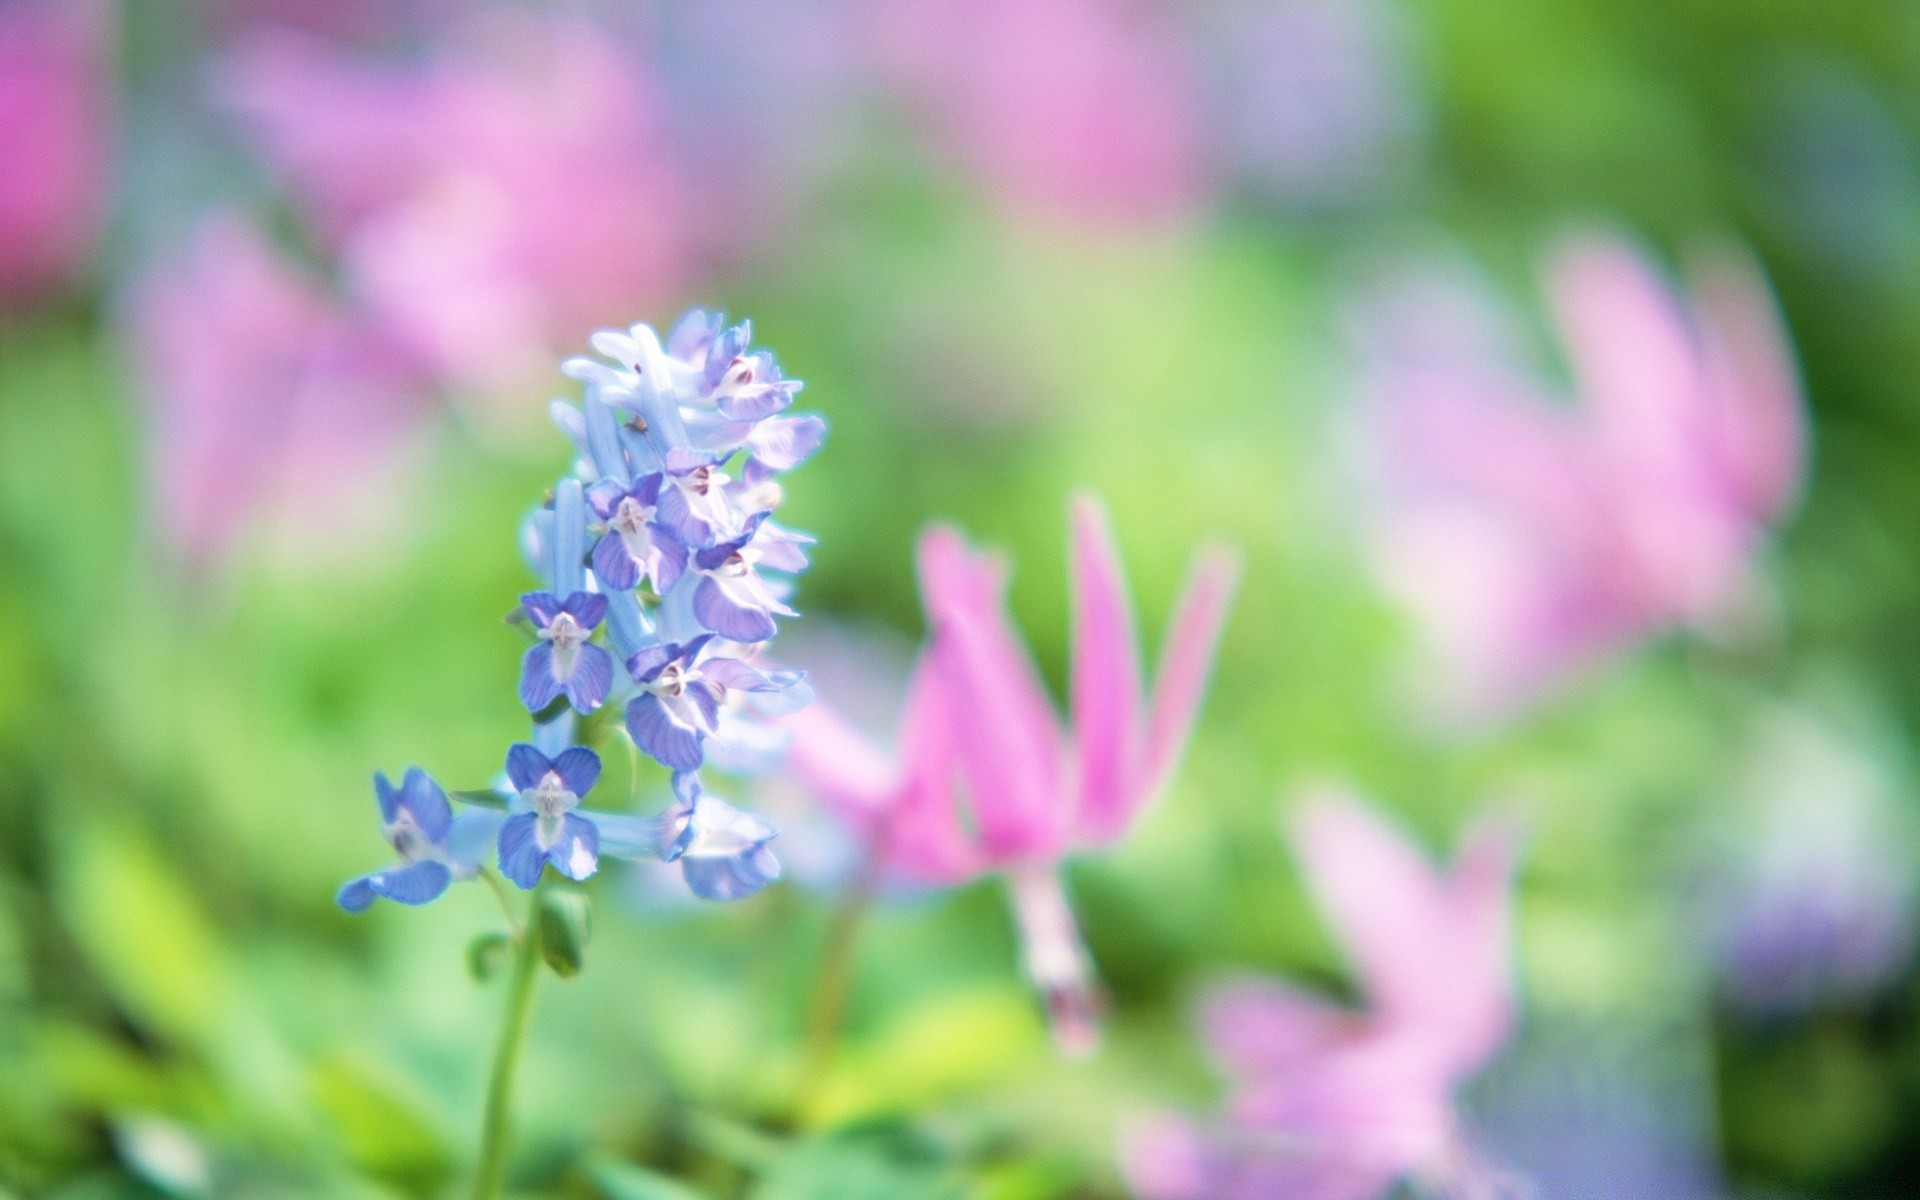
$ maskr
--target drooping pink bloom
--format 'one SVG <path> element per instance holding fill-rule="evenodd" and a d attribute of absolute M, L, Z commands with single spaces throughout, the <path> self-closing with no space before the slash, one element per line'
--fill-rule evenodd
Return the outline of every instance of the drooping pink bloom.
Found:
<path fill-rule="evenodd" d="M 1046 998 L 1063 1048 L 1084 1051 L 1097 1036 L 1090 966 L 1060 880 L 1059 865 L 1071 851 L 1104 847 L 1118 839 L 1170 773 L 1197 713 L 1238 568 L 1232 556 L 1218 549 L 1198 557 L 1167 637 L 1151 695 L 1143 685 L 1131 606 L 1104 511 L 1084 498 L 1073 509 L 1074 634 L 1069 725 L 1063 725 L 1004 607 L 1005 565 L 969 547 L 958 532 L 941 526 L 923 535 L 919 547 L 920 590 L 931 635 L 909 683 L 894 762 L 820 702 L 794 716 L 791 764 L 807 786 L 879 851 L 890 876 L 924 885 L 957 884 L 995 871 L 1005 876 L 1022 937 L 1027 973 Z"/>
<path fill-rule="evenodd" d="M 1375 491 L 1374 551 L 1383 581 L 1411 614 L 1428 657 L 1431 699 L 1454 716 L 1484 717 L 1517 709 L 1597 662 L 1675 626 L 1711 629 L 1738 605 L 1770 526 L 1788 511 L 1801 485 L 1805 437 L 1799 390 L 1785 335 L 1764 283 L 1750 261 L 1726 250 L 1701 262 L 1690 291 L 1676 291 L 1627 243 L 1591 236 L 1566 240 L 1548 262 L 1546 289 L 1572 374 L 1572 398 L 1527 365 L 1494 305 L 1458 280 L 1431 282 L 1372 313 L 1375 339 L 1364 373 Z"/>
<path fill-rule="evenodd" d="M 1205 191 L 1195 66 L 1184 52 L 1180 31 L 1157 6 L 1125 0 L 893 0 L 875 6 L 877 53 L 907 96 L 923 110 L 933 134 L 954 160 L 990 194 L 1024 212 L 1125 225 L 1177 218 L 1195 210 Z"/>
<path fill-rule="evenodd" d="M 82 267 L 92 248 L 106 205 L 113 137 L 113 91 L 107 45 L 107 21 L 103 6 L 75 0 L 21 0 L 0 6 L 0 304 L 15 303 L 65 283 Z"/>
<path fill-rule="evenodd" d="M 1444 1195 L 1499 1196 L 1497 1179 L 1462 1137 L 1453 1102 L 1454 1089 L 1486 1065 L 1508 1036 L 1514 1020 L 1509 961 L 1511 839 L 1493 825 L 1468 834 L 1450 871 L 1437 871 L 1402 833 L 1354 799 L 1332 794 L 1311 800 L 1299 813 L 1292 834 L 1309 890 L 1353 965 L 1364 1007 L 1350 1009 L 1274 981 L 1250 978 L 1218 985 L 1204 1001 L 1201 1033 L 1231 1089 L 1224 1114 L 1212 1124 L 1165 1116 L 1140 1124 L 1123 1138 L 1122 1169 L 1141 1200 L 1376 1200 L 1402 1179 L 1418 1177 Z"/>
<path fill-rule="evenodd" d="M 491 11 L 458 28 L 414 65 L 375 59 L 322 39 L 282 29 L 259 31 L 238 44 L 226 73 L 226 94 L 342 262 L 349 289 L 445 382 L 491 393 L 539 371 L 611 313 L 657 308 L 686 284 L 694 267 L 696 237 L 689 205 L 644 68 L 644 57 L 576 17 Z"/>
<path fill-rule="evenodd" d="M 397 474 L 408 435 L 420 415 L 418 385 L 382 338 L 338 308 L 323 286 L 280 256 L 258 231 L 233 214 L 211 216 L 175 259 L 150 268 L 135 284 L 129 303 L 135 381 L 146 401 L 155 531 L 174 555 L 195 566 L 220 558 L 242 536 L 267 530 L 291 537 L 300 554 L 341 558 L 366 551 L 368 536 L 396 526 Z"/>

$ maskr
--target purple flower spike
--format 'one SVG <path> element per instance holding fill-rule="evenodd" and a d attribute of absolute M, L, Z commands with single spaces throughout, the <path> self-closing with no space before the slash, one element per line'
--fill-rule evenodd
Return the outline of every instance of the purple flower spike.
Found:
<path fill-rule="evenodd" d="M 594 574 L 604 589 L 629 590 L 646 578 L 657 594 L 666 592 L 685 569 L 688 551 L 656 517 L 664 477 L 657 473 L 642 476 L 630 487 L 624 488 L 613 480 L 603 480 L 587 491 L 588 504 L 606 528 L 591 552 Z"/>
<path fill-rule="evenodd" d="M 751 545 L 767 514 L 756 514 L 737 537 L 695 554 L 695 566 L 703 576 L 693 596 L 694 614 L 703 627 L 733 641 L 748 643 L 766 641 L 776 634 L 774 615 L 797 615 L 770 591 L 755 569 L 761 551 Z"/>
<path fill-rule="evenodd" d="M 501 871 L 525 890 L 535 886 L 545 865 L 550 863 L 562 874 L 577 880 L 590 876 L 597 868 L 600 836 L 591 821 L 574 813 L 602 770 L 599 758 L 592 750 L 575 745 L 550 759 L 532 744 L 518 743 L 510 749 L 505 766 L 515 788 L 519 789 L 518 803 L 524 810 L 508 818 L 500 828 L 498 842 Z"/>
<path fill-rule="evenodd" d="M 562 603 L 552 593 L 538 592 L 522 596 L 522 609 L 535 628 L 538 639 L 524 657 L 520 694 L 528 711 L 539 712 L 564 693 L 572 707 L 583 714 L 597 709 L 604 701 L 612 685 L 614 663 L 610 654 L 588 641 L 607 613 L 607 598 L 596 593 L 574 592 Z"/>

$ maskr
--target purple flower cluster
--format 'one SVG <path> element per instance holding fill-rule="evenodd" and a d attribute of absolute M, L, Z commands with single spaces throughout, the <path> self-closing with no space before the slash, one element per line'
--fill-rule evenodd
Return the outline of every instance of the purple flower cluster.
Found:
<path fill-rule="evenodd" d="M 416 767 L 398 792 L 377 776 L 383 820 L 403 864 L 351 881 L 339 895 L 344 908 L 365 909 L 377 895 L 419 905 L 481 868 L 487 848 L 496 849 L 500 870 L 522 888 L 534 887 L 547 865 L 573 880 L 593 874 L 601 856 L 648 857 L 679 863 L 690 889 L 707 899 L 749 896 L 779 876 L 780 865 L 767 848 L 774 827 L 706 792 L 696 772 L 719 750 L 730 770 L 765 764 L 781 747 L 765 722 L 795 710 L 811 697 L 800 672 L 773 668 L 761 657 L 781 618 L 796 615 L 784 600 L 813 540 L 772 520 L 783 493 L 778 479 L 819 447 L 826 426 L 818 416 L 788 414 L 801 383 L 784 378 L 772 354 L 750 348 L 750 327 L 697 308 L 681 318 L 663 344 L 646 324 L 593 336 L 600 358 L 571 358 L 562 369 L 585 385 L 579 406 L 556 400 L 552 415 L 579 451 L 574 467 L 524 525 L 523 544 L 545 587 L 522 596 L 519 614 L 535 637 L 521 664 L 520 698 L 535 720 L 533 740 L 513 746 L 506 757 L 507 789 L 460 797 L 496 801 L 505 813 L 483 807 L 453 818 L 445 792 Z M 637 748 L 672 772 L 673 805 L 652 818 L 582 808 L 602 769 L 598 754 L 577 742 L 581 716 L 624 704 L 624 730 Z"/>

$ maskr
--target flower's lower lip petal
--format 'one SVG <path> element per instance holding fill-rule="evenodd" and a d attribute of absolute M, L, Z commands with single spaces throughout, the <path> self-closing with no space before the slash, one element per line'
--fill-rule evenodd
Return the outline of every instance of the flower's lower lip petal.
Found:
<path fill-rule="evenodd" d="M 599 538 L 592 553 L 592 565 L 595 576 L 603 588 L 625 590 L 636 586 L 640 577 L 639 568 L 619 534 L 610 531 Z"/>
<path fill-rule="evenodd" d="M 573 672 L 564 686 L 569 701 L 576 710 L 583 713 L 595 711 L 604 702 L 611 688 L 613 677 L 613 660 L 606 650 L 596 645 L 589 644 L 580 647 L 580 656 Z"/>
<path fill-rule="evenodd" d="M 562 685 L 554 676 L 552 643 L 543 639 L 530 647 L 523 660 L 520 694 L 523 703 L 530 712 L 538 712 L 546 708 L 561 693 Z"/>
<path fill-rule="evenodd" d="M 710 523 L 694 513 L 683 490 L 677 485 L 663 488 L 656 510 L 657 523 L 684 546 L 693 547 L 710 545 L 715 537 L 715 531 Z"/>
<path fill-rule="evenodd" d="M 674 720 L 659 698 L 650 694 L 641 694 L 628 705 L 626 723 L 630 735 L 640 749 L 664 765 L 675 770 L 690 771 L 699 768 L 704 757 L 698 732 Z"/>
<path fill-rule="evenodd" d="M 593 822 L 574 814 L 569 814 L 564 819 L 560 836 L 546 852 L 545 857 L 561 873 L 574 880 L 583 880 L 596 872 L 599 853 L 599 834 Z"/>
<path fill-rule="evenodd" d="M 354 878 L 341 886 L 336 896 L 336 902 L 343 909 L 349 912 L 363 912 L 372 905 L 377 895 L 371 884 L 372 875 Z"/>
<path fill-rule="evenodd" d="M 748 643 L 764 641 L 774 637 L 776 624 L 768 613 L 736 604 L 719 583 L 710 576 L 701 580 L 693 598 L 694 613 L 704 627 L 733 641 Z"/>
<path fill-rule="evenodd" d="M 780 877 L 781 869 L 777 859 L 765 846 L 749 846 L 734 855 L 711 857 L 682 856 L 682 872 L 690 890 L 704 899 L 720 901 L 739 899 L 755 894 Z"/>
<path fill-rule="evenodd" d="M 369 875 L 365 881 L 373 893 L 404 904 L 415 905 L 425 904 L 441 895 L 451 883 L 451 873 L 444 864 L 432 861 L 423 861 Z"/>
<path fill-rule="evenodd" d="M 536 843 L 537 816 L 532 813 L 522 813 L 510 818 L 501 825 L 498 842 L 499 861 L 502 873 L 523 889 L 532 889 L 537 882 L 547 858 Z"/>

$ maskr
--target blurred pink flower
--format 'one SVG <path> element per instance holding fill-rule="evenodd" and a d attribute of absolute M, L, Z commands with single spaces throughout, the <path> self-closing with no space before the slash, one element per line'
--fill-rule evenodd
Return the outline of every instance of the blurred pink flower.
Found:
<path fill-rule="evenodd" d="M 642 57 L 576 17 L 496 12 L 472 19 L 416 64 L 376 60 L 322 39 L 285 30 L 260 30 L 238 44 L 226 73 L 226 94 L 339 256 L 350 290 L 445 382 L 494 393 L 549 367 L 559 348 L 583 337 L 608 314 L 659 307 L 687 284 L 696 264 L 692 209 L 666 140 Z"/>
<path fill-rule="evenodd" d="M 1140 1124 L 1123 1137 L 1122 1167 L 1133 1191 L 1144 1200 L 1375 1200 L 1401 1179 L 1416 1177 L 1443 1195 L 1494 1196 L 1500 1181 L 1461 1137 L 1451 1095 L 1457 1086 L 1486 1066 L 1513 1027 L 1509 920 L 1512 850 L 1506 833 L 1487 825 L 1466 836 L 1451 872 L 1437 872 L 1401 832 L 1352 798 L 1335 795 L 1313 799 L 1299 813 L 1292 832 L 1309 890 L 1353 962 L 1365 1008 L 1354 1011 L 1266 979 L 1245 979 L 1217 986 L 1204 1002 L 1200 1026 L 1216 1063 L 1233 1085 L 1225 1114 L 1216 1125 L 1163 1116 Z"/>
<path fill-rule="evenodd" d="M 419 387 L 377 335 L 338 309 L 320 284 L 283 259 L 257 230 L 234 214 L 210 217 L 177 257 L 150 269 L 134 284 L 129 311 L 138 381 L 148 405 L 150 471 L 159 537 L 177 557 L 201 566 L 229 552 L 238 539 L 265 526 L 292 537 L 299 552 L 337 558 L 364 553 L 398 504 L 394 477 L 406 436 L 419 416 Z"/>
<path fill-rule="evenodd" d="M 1629 245 L 1609 238 L 1567 239 L 1548 262 L 1546 288 L 1572 371 L 1577 403 L 1565 403 L 1514 347 L 1495 305 L 1457 281 L 1426 282 L 1370 314 L 1375 337 L 1365 375 L 1376 500 L 1374 549 L 1383 580 L 1412 616 L 1428 654 L 1433 697 L 1448 713 L 1484 717 L 1520 708 L 1591 664 L 1676 625 L 1710 629 L 1736 607 L 1769 526 L 1788 510 L 1800 487 L 1805 433 L 1796 376 L 1779 317 L 1751 260 L 1726 251 L 1702 260 L 1691 293 L 1676 293 Z"/>
<path fill-rule="evenodd" d="M 926 115 L 946 150 L 992 194 L 1020 209 L 1052 216 L 1126 224 L 1178 218 L 1198 208 L 1208 184 L 1203 174 L 1196 72 L 1169 11 L 1135 0 L 880 0 L 874 5 L 876 46 L 884 66 Z"/>
<path fill-rule="evenodd" d="M 1005 565 L 969 548 L 958 532 L 940 526 L 923 535 L 919 548 L 920 588 L 932 637 L 912 675 L 901 725 L 897 765 L 820 702 L 789 718 L 794 737 L 790 762 L 807 787 L 881 852 L 889 875 L 916 884 L 955 884 L 997 871 L 1005 875 L 1022 936 L 1028 974 L 1046 998 L 1063 1048 L 1088 1050 L 1097 1036 L 1090 966 L 1059 877 L 1059 864 L 1074 849 L 1103 847 L 1117 840 L 1166 778 L 1187 738 L 1201 699 L 1238 568 L 1230 554 L 1217 550 L 1198 557 L 1169 632 L 1152 696 L 1144 695 L 1132 613 L 1104 510 L 1084 498 L 1073 509 L 1074 635 L 1070 729 L 1064 729 L 1004 607 Z"/>
<path fill-rule="evenodd" d="M 17 302 L 65 283 L 86 263 L 105 210 L 113 137 L 113 96 L 105 10 L 99 5 L 73 0 L 18 0 L 0 6 L 0 303 Z"/>

